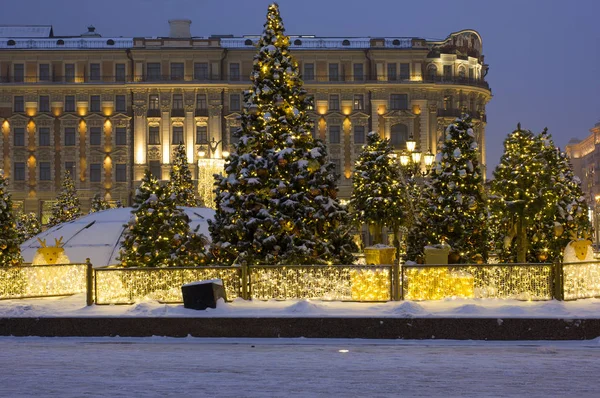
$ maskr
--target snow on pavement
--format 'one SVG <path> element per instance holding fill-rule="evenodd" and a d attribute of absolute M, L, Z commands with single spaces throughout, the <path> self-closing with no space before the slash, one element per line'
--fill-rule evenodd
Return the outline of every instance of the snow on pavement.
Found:
<path fill-rule="evenodd" d="M 373 340 L 269 339 L 128 338 L 78 338 L 0 337 L 0 362 L 5 365 L 0 373 L 1 396 L 10 397 L 178 397 L 182 396 L 259 397 L 394 397 L 399 396 L 418 397 L 497 396 L 510 397 L 597 397 L 600 386 L 600 339 L 582 342 L 485 342 Z"/>
<path fill-rule="evenodd" d="M 162 304 L 155 301 L 141 301 L 132 305 L 94 305 L 89 307 L 85 306 L 85 293 L 68 297 L 14 300 L 0 300 L 0 317 L 392 317 L 396 318 L 419 317 L 504 318 L 600 318 L 600 299 L 590 299 L 564 302 L 555 300 L 547 301 L 528 301 L 489 299 L 452 299 L 436 301 L 404 301 L 380 303 L 361 303 L 312 300 L 262 301 L 247 301 L 239 299 L 226 303 L 220 301 L 216 309 L 210 309 L 199 311 L 184 308 L 182 304 Z"/>

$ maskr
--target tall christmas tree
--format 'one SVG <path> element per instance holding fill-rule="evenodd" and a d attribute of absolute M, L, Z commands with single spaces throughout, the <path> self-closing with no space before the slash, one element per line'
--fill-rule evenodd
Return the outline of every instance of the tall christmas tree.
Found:
<path fill-rule="evenodd" d="M 22 243 L 38 234 L 42 232 L 41 225 L 40 221 L 38 217 L 35 213 L 29 212 L 31 213 L 20 213 L 17 217 L 16 223 L 17 233 L 19 238 L 19 242 Z"/>
<path fill-rule="evenodd" d="M 19 245 L 20 244 L 17 232 L 15 218 L 12 209 L 12 201 L 11 196 L 8 191 L 8 185 L 2 171 L 0 171 L 0 266 L 14 266 L 19 265 L 22 261 Z"/>
<path fill-rule="evenodd" d="M 170 173 L 170 178 L 169 185 L 171 190 L 176 196 L 176 203 L 178 206 L 191 207 L 195 207 L 199 205 L 195 197 L 194 186 L 192 179 L 192 175 L 188 163 L 184 144 L 180 143 L 177 147 L 175 158 L 173 162 L 172 169 Z"/>
<path fill-rule="evenodd" d="M 126 227 L 119 257 L 122 265 L 126 267 L 151 267 L 192 266 L 204 263 L 204 246 L 206 242 L 205 237 L 190 230 L 189 223 L 189 218 L 175 203 L 175 195 L 169 191 L 168 186 L 161 186 L 147 169 L 135 196 L 132 216 Z"/>
<path fill-rule="evenodd" d="M 90 214 L 96 212 L 104 210 L 110 209 L 111 207 L 110 203 L 103 198 L 100 194 L 96 194 L 92 199 L 91 203 L 91 207 L 89 212 Z"/>
<path fill-rule="evenodd" d="M 520 126 L 506 138 L 504 145 L 505 151 L 495 171 L 491 187 L 493 201 L 492 216 L 495 231 L 494 239 L 500 260 L 507 262 L 534 262 L 559 261 L 562 257 L 562 251 L 570 240 L 576 238 L 588 238 L 591 234 L 591 227 L 587 214 L 587 205 L 578 180 L 574 175 L 566 155 L 556 148 L 546 130 L 537 136 L 528 130 L 522 130 Z"/>
<path fill-rule="evenodd" d="M 80 202 L 72 179 L 69 172 L 66 171 L 63 178 L 62 188 L 53 207 L 50 219 L 48 223 L 48 227 L 51 227 L 55 225 L 73 220 L 79 217 L 81 214 Z"/>
<path fill-rule="evenodd" d="M 302 264 L 349 263 L 352 259 L 351 252 L 355 247 L 349 234 L 350 226 L 347 210 L 338 202 L 334 164 L 328 161 L 325 145 L 311 136 L 311 122 L 306 110 L 313 105 L 302 86 L 298 65 L 289 52 L 289 39 L 285 34 L 277 3 L 269 7 L 263 33 L 258 43 L 258 52 L 255 56 L 251 78 L 254 86 L 244 94 L 245 101 L 236 149 L 226 160 L 224 177 L 216 176 L 216 213 L 214 222 L 210 223 L 212 242 L 211 251 L 217 262 L 231 264 L 236 260 L 254 264 Z"/>
<path fill-rule="evenodd" d="M 350 205 L 353 210 L 353 218 L 360 223 L 365 223 L 369 226 L 369 230 L 374 237 L 375 243 L 384 243 L 382 237 L 382 230 L 385 225 L 396 233 L 405 216 L 403 196 L 401 191 L 399 167 L 393 155 L 393 150 L 388 139 L 382 139 L 377 132 L 370 132 L 367 136 L 367 143 L 364 147 L 355 165 L 355 170 L 353 176 L 353 190 Z"/>
<path fill-rule="evenodd" d="M 478 147 L 469 117 L 465 117 L 448 126 L 443 147 L 438 155 L 431 176 L 431 188 L 426 198 L 428 205 L 425 209 L 419 227 L 425 228 L 426 244 L 438 244 L 444 242 L 451 246 L 455 262 L 466 263 L 486 261 L 488 254 L 488 239 L 487 224 L 488 210 L 482 172 L 479 165 Z M 412 248 L 411 253 L 422 252 L 423 248 Z M 413 229 L 413 233 L 422 234 L 424 233 Z"/>

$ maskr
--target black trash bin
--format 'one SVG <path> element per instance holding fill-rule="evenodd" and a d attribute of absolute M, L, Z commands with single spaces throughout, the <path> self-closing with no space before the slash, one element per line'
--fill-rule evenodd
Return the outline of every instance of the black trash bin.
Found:
<path fill-rule="evenodd" d="M 200 310 L 204 310 L 207 308 L 216 308 L 218 299 L 223 298 L 226 302 L 226 293 L 221 279 L 212 279 L 214 280 L 199 281 L 186 284 L 182 286 L 182 292 L 184 304 L 184 308 Z"/>

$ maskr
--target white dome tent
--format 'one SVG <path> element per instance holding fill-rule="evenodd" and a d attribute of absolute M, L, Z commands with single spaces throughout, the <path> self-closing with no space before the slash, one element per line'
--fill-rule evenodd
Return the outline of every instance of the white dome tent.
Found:
<path fill-rule="evenodd" d="M 57 225 L 43 232 L 28 240 L 21 245 L 21 252 L 25 263 L 31 263 L 36 252 L 41 246 L 37 238 L 45 240 L 48 246 L 54 245 L 56 240 L 62 239 L 64 249 L 71 263 L 84 263 L 88 257 L 95 268 L 118 264 L 117 258 L 119 254 L 120 244 L 125 225 L 131 217 L 132 207 L 110 209 L 83 216 L 75 220 Z M 215 211 L 209 208 L 182 208 L 190 219 L 190 226 L 192 230 L 199 226 L 198 232 L 204 235 L 210 240 L 207 221 L 214 218 Z"/>

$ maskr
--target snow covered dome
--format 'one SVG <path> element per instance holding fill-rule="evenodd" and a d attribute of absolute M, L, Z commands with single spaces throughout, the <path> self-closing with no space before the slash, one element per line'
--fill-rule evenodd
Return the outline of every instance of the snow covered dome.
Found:
<path fill-rule="evenodd" d="M 41 246 L 37 238 L 45 240 L 49 246 L 54 245 L 55 241 L 62 237 L 66 254 L 69 258 L 71 263 L 83 263 L 88 257 L 95 268 L 119 263 L 116 259 L 119 253 L 121 236 L 124 230 L 124 225 L 130 220 L 132 207 L 105 210 L 87 215 L 75 220 L 57 225 L 24 242 L 21 246 L 22 255 L 25 263 L 31 263 L 36 252 Z M 208 208 L 182 208 L 190 219 L 190 226 L 193 230 L 199 225 L 198 232 L 210 239 L 207 221 L 214 218 L 215 211 Z"/>

